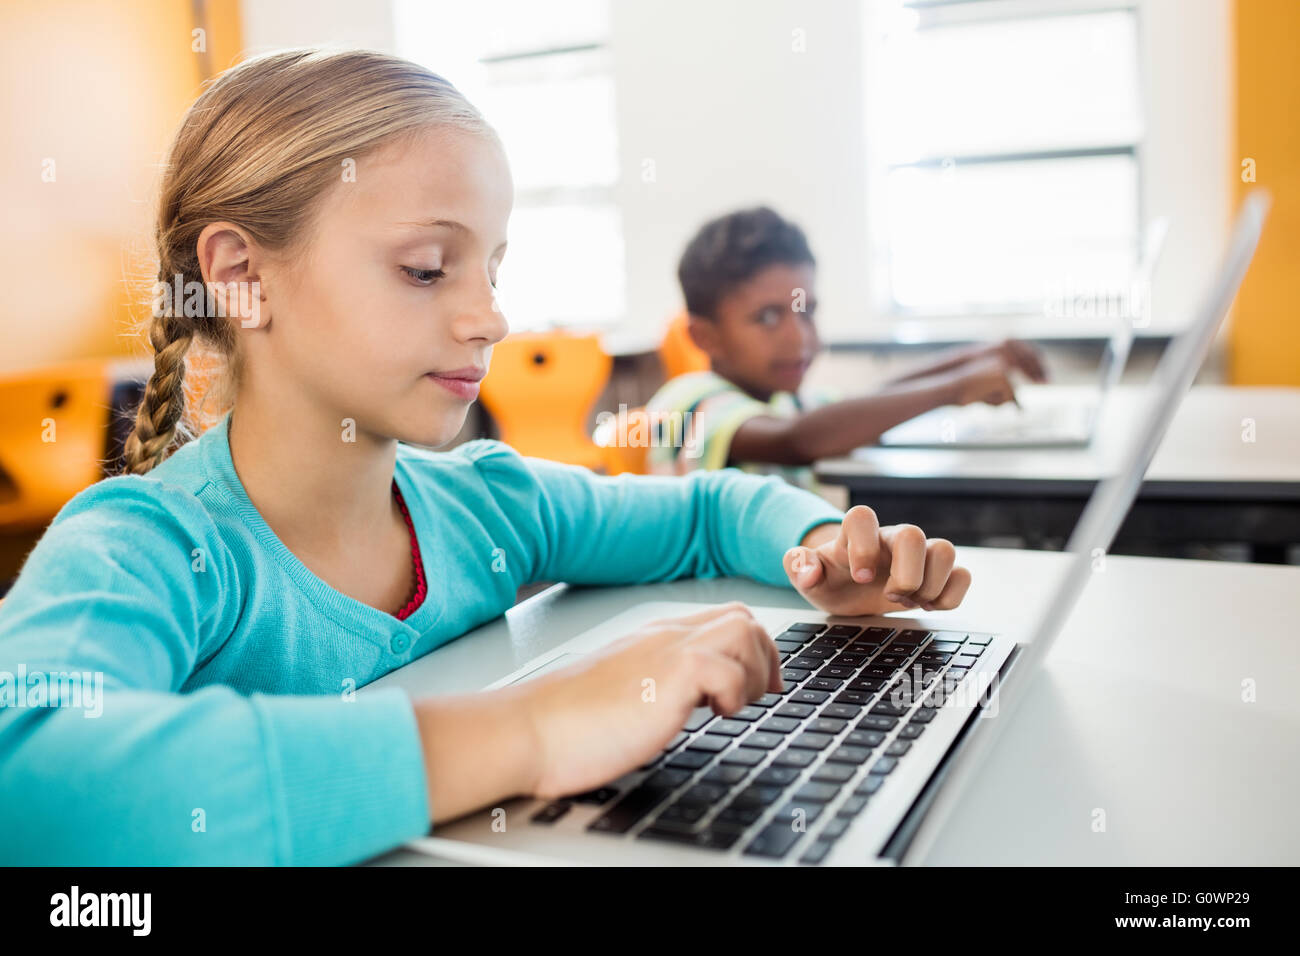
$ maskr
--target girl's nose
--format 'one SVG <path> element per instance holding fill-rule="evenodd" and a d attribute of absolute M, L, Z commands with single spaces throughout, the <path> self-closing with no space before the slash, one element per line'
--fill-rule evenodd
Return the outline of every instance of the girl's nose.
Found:
<path fill-rule="evenodd" d="M 453 324 L 453 331 L 457 338 L 464 341 L 479 340 L 491 345 L 505 338 L 509 330 L 508 323 L 493 289 L 489 286 L 485 294 L 477 297 L 473 303 L 466 303 Z"/>

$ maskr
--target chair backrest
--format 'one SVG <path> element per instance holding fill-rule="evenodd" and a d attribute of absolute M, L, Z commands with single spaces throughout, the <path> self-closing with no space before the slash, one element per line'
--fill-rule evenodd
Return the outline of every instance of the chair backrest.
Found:
<path fill-rule="evenodd" d="M 690 372 L 707 370 L 711 367 L 707 354 L 691 341 L 688 329 L 689 318 L 684 310 L 673 318 L 669 323 L 663 340 L 659 349 L 659 354 L 667 380 Z"/>
<path fill-rule="evenodd" d="M 652 437 L 649 430 L 649 416 L 644 406 L 627 411 L 624 416 L 611 413 L 611 417 L 600 423 L 593 434 L 593 441 L 605 452 L 605 469 L 608 474 L 613 475 L 624 473 L 647 474 L 649 470 L 648 451 Z"/>
<path fill-rule="evenodd" d="M 493 348 L 490 370 L 482 383 L 480 395 L 484 406 L 499 426 L 501 440 L 515 448 L 521 454 L 600 469 L 605 465 L 605 452 L 594 444 L 586 431 L 590 410 L 609 382 L 613 358 L 603 350 L 598 336 L 550 332 L 512 334 Z"/>
<path fill-rule="evenodd" d="M 47 523 L 73 495 L 102 478 L 110 415 L 112 381 L 111 360 L 80 361 L 0 376 L 0 529 L 37 528 Z"/>

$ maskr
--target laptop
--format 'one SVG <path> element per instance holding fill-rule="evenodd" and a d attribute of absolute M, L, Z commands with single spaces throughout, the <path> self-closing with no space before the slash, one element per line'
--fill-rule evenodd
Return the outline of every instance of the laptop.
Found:
<path fill-rule="evenodd" d="M 1138 318 L 1122 307 L 1104 351 L 1098 373 L 1098 383 L 1082 391 L 1041 385 L 1017 391 L 1017 401 L 995 406 L 981 403 L 937 408 L 900 424 L 881 435 L 880 444 L 887 447 L 954 448 L 1083 447 L 1091 442 L 1103 402 L 1110 390 L 1119 382 L 1131 349 Z M 1150 284 L 1168 232 L 1168 220 L 1160 217 L 1149 225 L 1141 259 L 1133 277 L 1132 289 L 1141 289 L 1142 309 L 1148 308 Z"/>
<path fill-rule="evenodd" d="M 782 651 L 784 687 L 725 718 L 699 707 L 678 735 L 651 762 L 595 790 L 558 800 L 519 798 L 438 826 L 432 835 L 407 843 L 409 849 L 468 863 L 630 865 L 896 865 L 920 861 L 979 768 L 984 754 L 1015 714 L 1092 573 L 1094 550 L 1109 547 L 1137 492 L 1147 467 L 1214 338 L 1253 256 L 1268 208 L 1268 196 L 1260 190 L 1247 197 L 1235 223 L 1225 258 L 1191 322 L 1173 340 L 1159 362 L 1146 403 L 1115 473 L 1098 484 L 1071 538 L 1068 567 L 1035 623 L 1021 635 L 929 622 L 925 616 L 844 618 L 786 608 L 751 607 Z M 511 685 L 574 662 L 652 619 L 698 611 L 703 604 L 655 602 L 637 605 L 541 655 L 488 689 Z"/>

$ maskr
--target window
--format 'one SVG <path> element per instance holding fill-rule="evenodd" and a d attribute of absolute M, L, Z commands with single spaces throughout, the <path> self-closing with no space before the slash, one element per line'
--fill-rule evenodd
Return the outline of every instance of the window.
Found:
<path fill-rule="evenodd" d="M 1143 133 L 1136 6 L 1132 3 L 1070 0 L 867 0 L 865 7 L 866 121 L 873 276 L 877 313 L 897 318 L 985 315 L 1061 315 L 1052 308 L 1064 295 L 1122 293 L 1129 289 L 1141 244 L 1139 152 Z"/>
<path fill-rule="evenodd" d="M 622 221 L 613 193 L 619 173 L 608 0 L 570 0 L 560 17 L 544 4 L 519 0 L 464 3 L 445 0 L 395 0 L 394 11 L 398 53 L 445 76 L 473 102 L 502 137 L 515 181 L 516 200 L 509 231 L 509 249 L 498 276 L 499 300 L 513 330 L 568 326 L 608 326 L 621 320 L 626 310 Z"/>

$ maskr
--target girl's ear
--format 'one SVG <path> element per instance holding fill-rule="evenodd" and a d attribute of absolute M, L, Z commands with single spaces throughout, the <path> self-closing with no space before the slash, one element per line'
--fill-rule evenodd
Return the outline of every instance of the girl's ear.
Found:
<path fill-rule="evenodd" d="M 201 231 L 196 244 L 197 258 L 204 283 L 217 307 L 217 317 L 237 319 L 241 328 L 266 328 L 271 320 L 269 305 L 260 273 L 264 256 L 254 239 L 242 228 L 232 223 L 222 221 L 209 224 Z"/>

